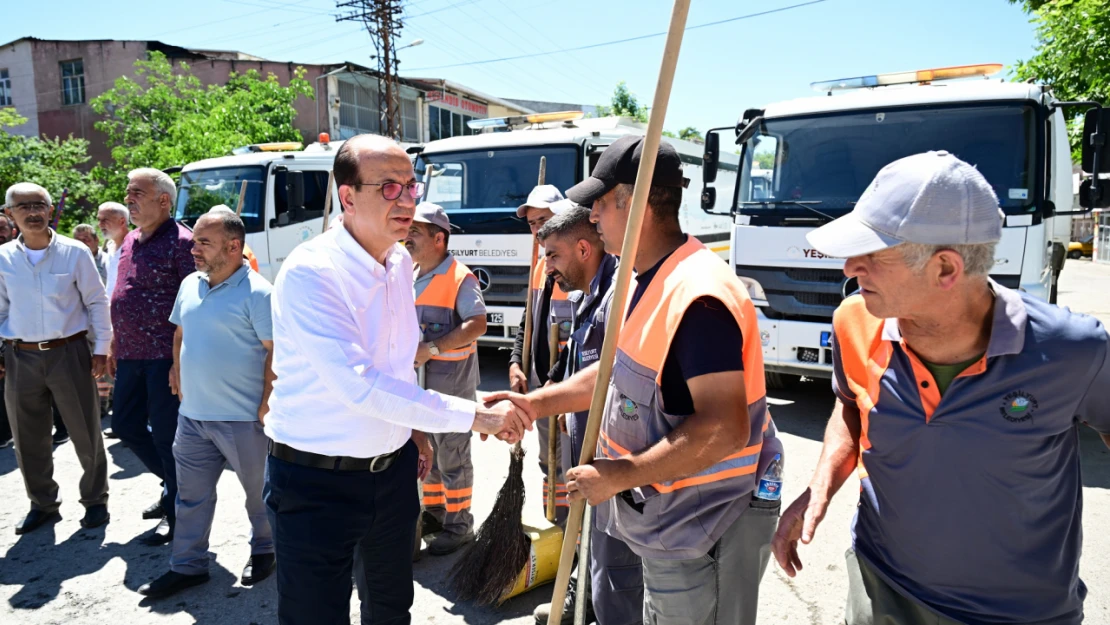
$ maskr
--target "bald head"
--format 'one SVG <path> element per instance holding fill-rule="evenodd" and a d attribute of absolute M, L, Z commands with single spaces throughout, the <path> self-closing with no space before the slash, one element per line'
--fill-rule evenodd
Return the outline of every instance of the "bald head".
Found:
<path fill-rule="evenodd" d="M 359 179 L 360 169 L 360 163 L 370 160 L 376 160 L 382 157 L 400 157 L 408 160 L 408 155 L 395 140 L 384 136 L 369 134 L 362 134 L 351 138 L 345 141 L 336 154 L 334 165 L 334 173 L 336 185 L 353 185 L 363 181 Z"/>

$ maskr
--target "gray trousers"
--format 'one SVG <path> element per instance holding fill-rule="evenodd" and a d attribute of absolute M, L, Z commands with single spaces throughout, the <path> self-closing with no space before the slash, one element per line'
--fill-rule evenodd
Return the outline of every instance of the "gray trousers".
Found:
<path fill-rule="evenodd" d="M 849 549 L 846 554 L 846 565 L 849 578 L 849 589 L 845 620 L 847 625 L 959 625 L 959 623 L 943 617 L 929 610 L 898 592 L 877 575 L 866 563 L 859 559 L 853 549 Z"/>
<path fill-rule="evenodd" d="M 4 350 L 5 374 L 5 402 L 15 446 L 15 452 L 32 508 L 49 512 L 56 511 L 60 507 L 59 487 L 53 478 L 53 448 L 51 436 L 53 425 L 52 398 L 68 431 L 83 472 L 79 483 L 80 501 L 84 506 L 106 504 L 108 496 L 107 461 L 101 433 L 99 402 L 96 385 L 91 373 L 91 356 L 87 340 L 78 340 L 48 351 L 17 350 L 9 346 Z"/>
<path fill-rule="evenodd" d="M 564 528 L 569 511 L 565 474 L 566 469 L 573 467 L 570 456 L 572 443 L 567 435 L 560 432 L 556 423 L 554 432 L 559 438 L 556 454 L 557 463 L 556 472 L 556 524 Z M 542 501 L 545 512 L 547 507 L 548 493 L 547 479 L 548 473 L 548 462 L 549 418 L 544 417 L 537 420 L 535 426 L 539 447 L 537 453 L 539 464 L 543 477 L 543 494 Z"/>
<path fill-rule="evenodd" d="M 645 625 L 756 625 L 759 585 L 770 558 L 770 544 L 777 525 L 781 503 L 752 499 L 749 506 L 704 557 L 684 560 L 643 559 L 645 594 L 643 617 Z"/>
<path fill-rule="evenodd" d="M 471 511 L 472 491 L 474 483 L 474 474 L 471 456 L 471 433 L 429 433 L 435 453 L 432 470 L 423 484 L 423 507 L 441 523 L 445 531 L 455 534 L 462 535 L 474 530 L 474 519 Z"/>
<path fill-rule="evenodd" d="M 644 585 L 642 561 L 624 542 L 601 531 L 595 525 L 590 535 L 589 589 L 594 610 L 598 625 L 642 625 L 644 610 Z"/>
<path fill-rule="evenodd" d="M 209 539 L 217 497 L 216 486 L 225 466 L 230 466 L 237 476 L 246 494 L 246 508 L 251 527 L 251 555 L 274 553 L 273 535 L 262 496 L 269 442 L 259 422 L 202 421 L 180 416 L 172 449 L 177 469 L 178 491 L 176 501 L 176 521 L 170 566 L 171 571 L 187 575 L 202 574 L 208 572 L 208 553 Z"/>

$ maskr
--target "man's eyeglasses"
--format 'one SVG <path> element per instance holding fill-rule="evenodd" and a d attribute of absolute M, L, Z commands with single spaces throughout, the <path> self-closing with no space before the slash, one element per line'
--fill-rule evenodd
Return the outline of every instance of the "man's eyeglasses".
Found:
<path fill-rule="evenodd" d="M 12 208 L 18 211 L 26 213 L 37 212 L 45 212 L 50 209 L 50 205 L 44 202 L 38 201 L 33 202 L 25 202 L 12 205 Z"/>
<path fill-rule="evenodd" d="M 407 190 L 412 199 L 418 199 L 424 195 L 425 186 L 423 182 L 413 182 L 408 184 L 404 184 L 396 182 L 387 182 L 383 183 L 357 183 L 350 185 L 355 187 L 364 186 L 380 186 L 383 197 L 387 200 L 392 201 L 397 199 L 401 196 L 402 190 Z"/>

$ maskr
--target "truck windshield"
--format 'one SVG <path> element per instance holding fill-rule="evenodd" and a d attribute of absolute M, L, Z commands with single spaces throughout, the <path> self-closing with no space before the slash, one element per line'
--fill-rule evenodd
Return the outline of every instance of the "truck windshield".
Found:
<path fill-rule="evenodd" d="M 436 203 L 445 208 L 452 223 L 466 234 L 512 234 L 529 232 L 526 222 L 515 215 L 516 208 L 524 203 L 536 184 L 541 156 L 546 156 L 546 182 L 564 191 L 578 181 L 581 158 L 577 146 L 559 145 L 504 148 L 445 153 L 421 154 L 415 164 L 416 175 L 423 180 L 429 165 L 433 168 L 423 200 Z"/>
<path fill-rule="evenodd" d="M 263 184 L 265 179 L 265 168 L 260 166 L 195 170 L 182 173 L 178 186 L 175 219 L 192 228 L 198 218 L 214 206 L 222 204 L 234 211 L 237 207 L 241 190 L 246 181 L 246 191 L 240 215 L 248 233 L 262 232 L 264 204 Z"/>
<path fill-rule="evenodd" d="M 737 197 L 741 211 L 751 214 L 770 211 L 808 212 L 797 203 L 804 203 L 833 216 L 849 211 L 882 167 L 902 157 L 931 150 L 946 150 L 978 168 L 993 188 L 1004 211 L 1013 215 L 1035 211 L 1036 161 L 1036 117 L 1032 107 L 1018 103 L 859 111 L 766 120 L 745 146 Z"/>

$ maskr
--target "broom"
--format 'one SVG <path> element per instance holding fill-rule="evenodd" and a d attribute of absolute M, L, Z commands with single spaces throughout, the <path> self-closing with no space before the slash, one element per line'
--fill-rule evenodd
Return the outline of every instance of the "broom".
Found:
<path fill-rule="evenodd" d="M 497 495 L 492 511 L 476 532 L 475 539 L 452 568 L 450 572 L 450 585 L 460 600 L 471 601 L 481 605 L 493 605 L 499 603 L 506 591 L 512 588 L 530 556 L 530 539 L 523 529 L 521 521 L 525 498 L 525 489 L 523 479 L 523 461 L 525 453 L 519 441 L 511 447 L 508 477 Z M 532 282 L 538 258 L 538 240 L 533 236 L 525 311 L 525 322 L 522 364 L 527 376 L 531 372 L 532 310 L 533 305 Z M 539 170 L 538 185 L 545 185 L 546 169 L 546 157 L 541 156 Z"/>
<path fill-rule="evenodd" d="M 598 365 L 598 372 L 585 431 L 580 463 L 585 466 L 593 461 L 619 336 L 624 319 L 633 266 L 638 251 L 640 234 L 647 205 L 647 200 L 683 33 L 691 0 L 675 0 L 647 130 L 644 139 L 641 158 L 634 187 L 621 255 L 622 260 L 614 281 L 612 307 L 607 320 L 605 337 Z M 559 568 L 553 591 L 551 606 L 560 606 L 564 604 L 575 548 L 579 547 L 579 562 L 588 562 L 589 528 L 583 528 L 586 505 L 585 500 L 577 500 L 571 506 L 564 536 Z M 561 610 L 553 609 L 549 614 L 548 625 L 557 625 L 561 619 Z M 577 601 L 575 623 L 581 625 L 584 618 L 583 601 Z M 580 545 L 576 545 L 581 529 L 583 536 Z M 584 579 L 580 578 L 579 588 L 584 588 Z"/>

